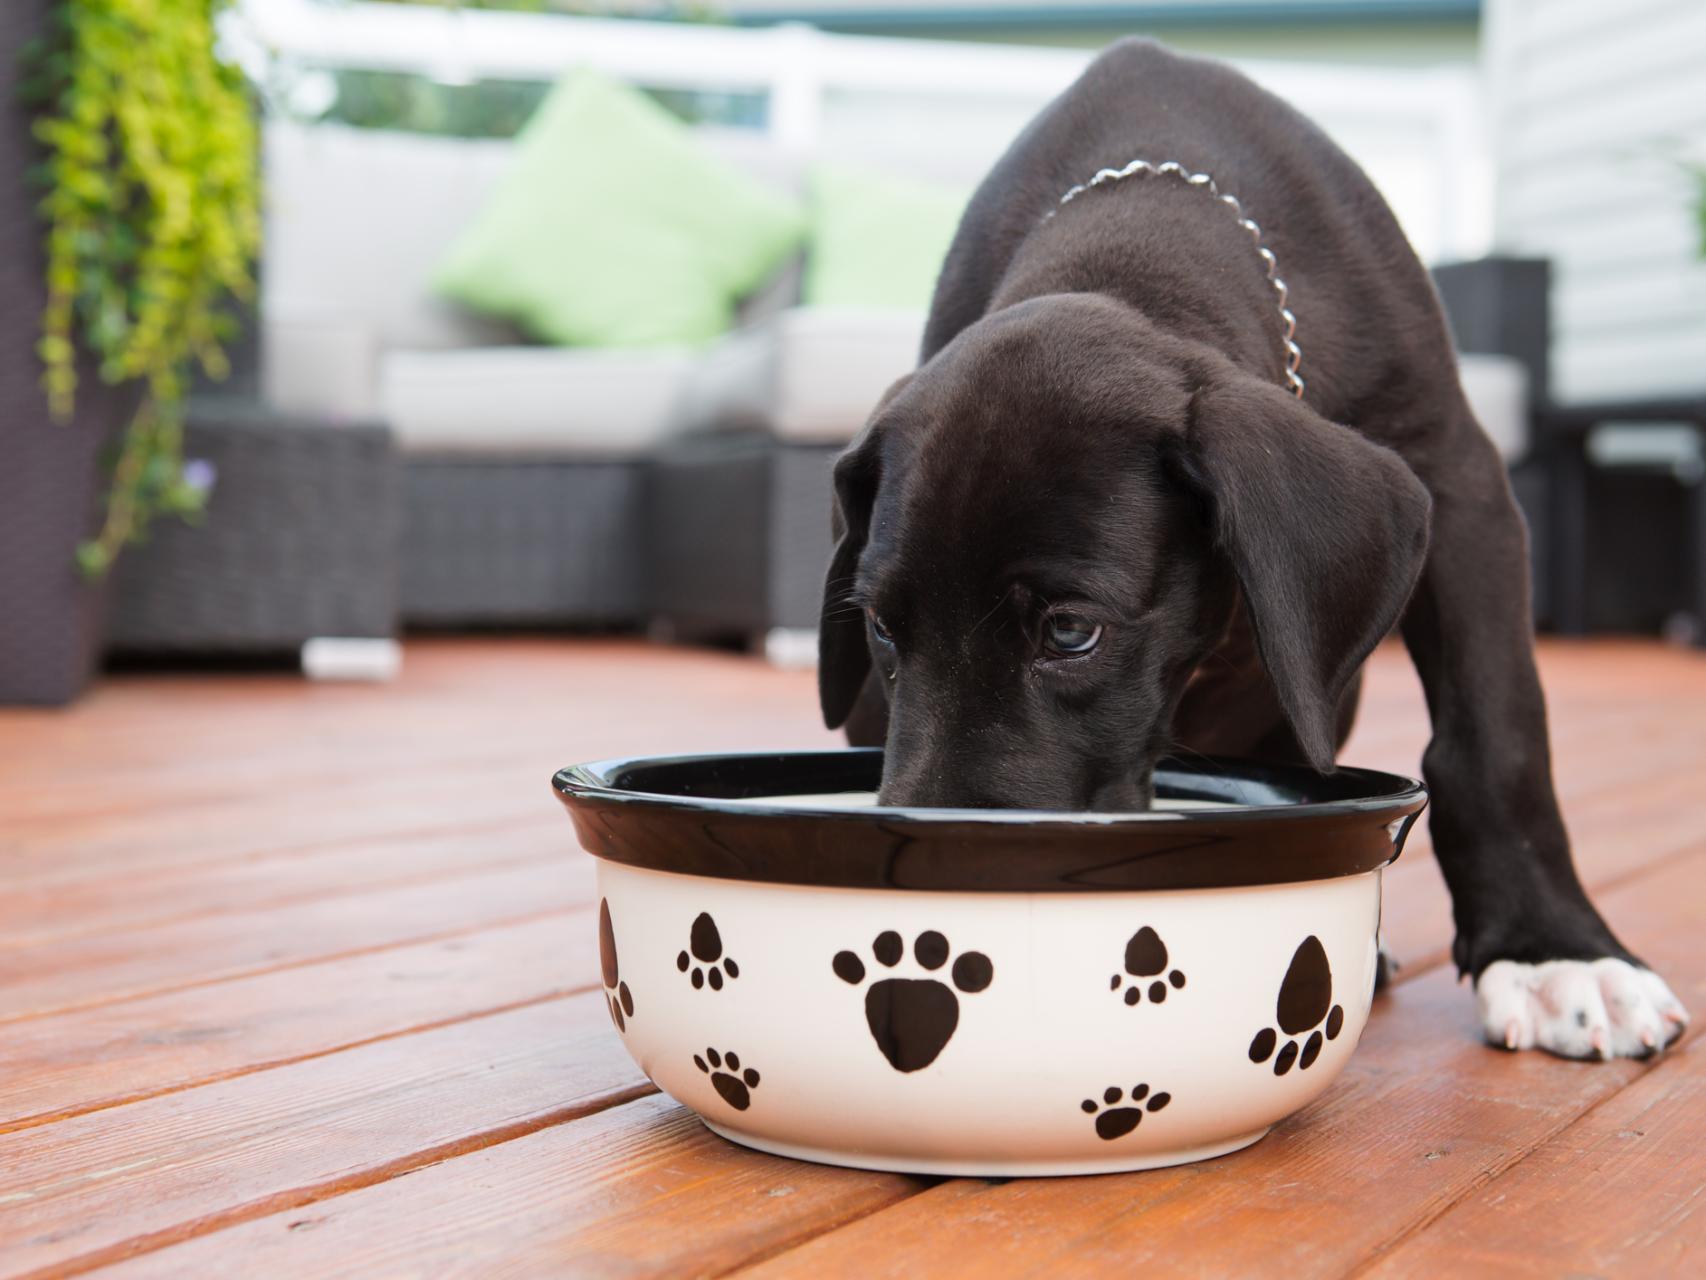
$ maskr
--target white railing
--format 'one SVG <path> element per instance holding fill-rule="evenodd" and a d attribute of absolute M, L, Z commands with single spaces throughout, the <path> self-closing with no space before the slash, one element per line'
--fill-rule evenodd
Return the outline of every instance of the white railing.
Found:
<path fill-rule="evenodd" d="M 1092 55 L 1082 51 L 938 41 L 832 35 L 799 25 L 745 28 L 359 2 L 322 5 L 311 0 L 239 0 L 225 34 L 231 47 L 252 69 L 272 60 L 307 68 L 407 71 L 458 84 L 482 79 L 553 80 L 570 67 L 588 66 L 651 88 L 763 95 L 766 101 L 765 128 L 780 147 L 810 153 L 824 141 L 827 105 L 851 97 L 1002 102 L 1016 109 L 991 111 L 992 128 L 1002 133 L 976 148 L 993 158 L 1011 135 L 1012 124 L 1072 82 Z M 1462 67 L 1384 68 L 1241 61 L 1241 69 L 1315 119 L 1364 165 L 1383 189 L 1425 257 L 1463 257 L 1484 251 L 1491 236 L 1491 183 L 1476 74 Z"/>

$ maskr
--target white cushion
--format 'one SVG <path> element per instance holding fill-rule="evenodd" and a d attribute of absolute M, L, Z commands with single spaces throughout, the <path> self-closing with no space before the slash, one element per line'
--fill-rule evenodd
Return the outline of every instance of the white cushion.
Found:
<path fill-rule="evenodd" d="M 689 431 L 761 429 L 787 441 L 842 444 L 858 432 L 883 393 L 896 379 L 915 368 L 925 320 L 923 313 L 862 308 L 799 307 L 788 309 L 754 327 L 726 335 L 703 353 L 685 383 L 677 415 L 680 428 Z"/>
<path fill-rule="evenodd" d="M 261 316 L 260 371 L 261 399 L 278 411 L 336 422 L 372 419 L 379 414 L 377 375 L 378 352 L 374 330 L 360 316 L 347 312 L 288 313 L 276 309 Z"/>
<path fill-rule="evenodd" d="M 695 353 L 688 349 L 600 350 L 545 347 L 496 347 L 473 350 L 391 351 L 379 357 L 380 410 L 404 451 L 507 451 L 621 458 L 645 453 L 665 435 Z"/>
<path fill-rule="evenodd" d="M 274 120 L 265 131 L 266 222 L 262 300 L 262 394 L 280 408 L 344 420 L 400 411 L 399 433 L 432 448 L 501 447 L 503 441 L 559 449 L 630 447 L 662 429 L 657 403 L 673 404 L 687 359 L 683 352 L 562 352 L 560 362 L 547 353 L 517 348 L 514 328 L 434 297 L 429 280 L 450 245 L 486 201 L 509 160 L 509 140 L 474 140 Z M 756 131 L 703 127 L 696 133 L 706 147 L 766 183 L 795 192 L 801 184 L 800 161 Z M 425 353 L 459 349 L 494 352 L 494 363 L 452 363 L 433 369 Z M 797 265 L 764 293 L 766 307 L 776 310 L 778 290 L 798 291 Z M 622 371 L 635 372 L 634 386 L 623 385 Z M 462 397 L 476 391 L 480 402 L 470 406 Z M 513 389 L 490 369 L 515 379 Z"/>
<path fill-rule="evenodd" d="M 333 313 L 369 328 L 379 349 L 458 347 L 516 341 L 513 329 L 458 308 L 431 295 L 430 274 L 451 243 L 485 201 L 508 160 L 509 142 L 457 139 L 337 126 L 309 126 L 276 120 L 267 124 L 265 136 L 266 217 L 261 309 L 270 316 L 310 316 Z"/>
<path fill-rule="evenodd" d="M 1466 353 L 1459 356 L 1461 381 L 1472 411 L 1507 462 L 1519 461 L 1526 453 L 1529 445 L 1529 379 L 1526 367 L 1519 360 L 1508 356 Z"/>
<path fill-rule="evenodd" d="M 515 342 L 514 328 L 434 297 L 429 281 L 454 240 L 486 203 L 507 165 L 514 145 L 508 140 L 467 139 L 275 120 L 265 130 L 266 209 L 263 310 L 294 315 L 313 315 L 333 311 L 369 326 L 379 349 L 461 347 Z M 703 146 L 764 183 L 793 192 L 800 186 L 799 162 L 755 131 L 704 127 L 695 132 Z"/>

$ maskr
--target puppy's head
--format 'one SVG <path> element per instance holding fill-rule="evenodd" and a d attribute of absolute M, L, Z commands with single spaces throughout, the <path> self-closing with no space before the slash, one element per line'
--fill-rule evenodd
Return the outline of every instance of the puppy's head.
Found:
<path fill-rule="evenodd" d="M 1425 552 L 1428 496 L 1398 457 L 1317 416 L 1284 392 L 1217 359 L 1179 350 L 1130 310 L 1092 295 L 1056 295 L 1007 308 L 971 327 L 916 373 L 896 384 L 836 467 L 836 548 L 827 580 L 820 636 L 820 694 L 826 723 L 841 726 L 867 683 L 881 689 L 889 708 L 882 800 L 890 804 L 1118 811 L 1147 807 L 1154 763 L 1168 748 L 1172 715 L 1191 673 L 1220 639 L 1240 593 L 1255 625 L 1261 655 L 1300 743 L 1317 768 L 1331 768 L 1336 705 L 1351 675 L 1400 614 Z"/>

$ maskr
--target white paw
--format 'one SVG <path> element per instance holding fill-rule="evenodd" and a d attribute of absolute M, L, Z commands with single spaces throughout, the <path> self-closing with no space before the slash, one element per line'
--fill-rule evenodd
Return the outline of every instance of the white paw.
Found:
<path fill-rule="evenodd" d="M 1607 958 L 1594 961 L 1559 960 L 1530 965 L 1501 959 L 1486 967 L 1475 986 L 1483 1030 L 1489 1043 L 1514 1050 L 1537 1047 L 1568 1058 L 1642 1057 L 1657 1051 L 1681 1032 L 1689 1015 L 1664 981 L 1655 973 L 1619 959 Z"/>

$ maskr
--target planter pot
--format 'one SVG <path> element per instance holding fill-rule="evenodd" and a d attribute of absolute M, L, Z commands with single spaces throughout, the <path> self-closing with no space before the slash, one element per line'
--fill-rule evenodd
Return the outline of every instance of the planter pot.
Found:
<path fill-rule="evenodd" d="M 63 703 L 75 697 L 88 680 L 99 654 L 102 589 L 85 581 L 74 563 L 76 545 L 95 529 L 103 474 L 101 451 L 136 403 L 134 391 L 104 386 L 85 368 L 74 421 L 55 424 L 49 413 L 35 349 L 45 297 L 41 248 L 43 232 L 35 208 L 40 192 L 26 177 L 40 156 L 30 137 L 30 114 L 17 100 L 18 50 L 40 30 L 51 0 L 9 0 L 0 10 L 0 297 L 6 300 L 0 312 L 0 628 L 0 703 Z"/>

